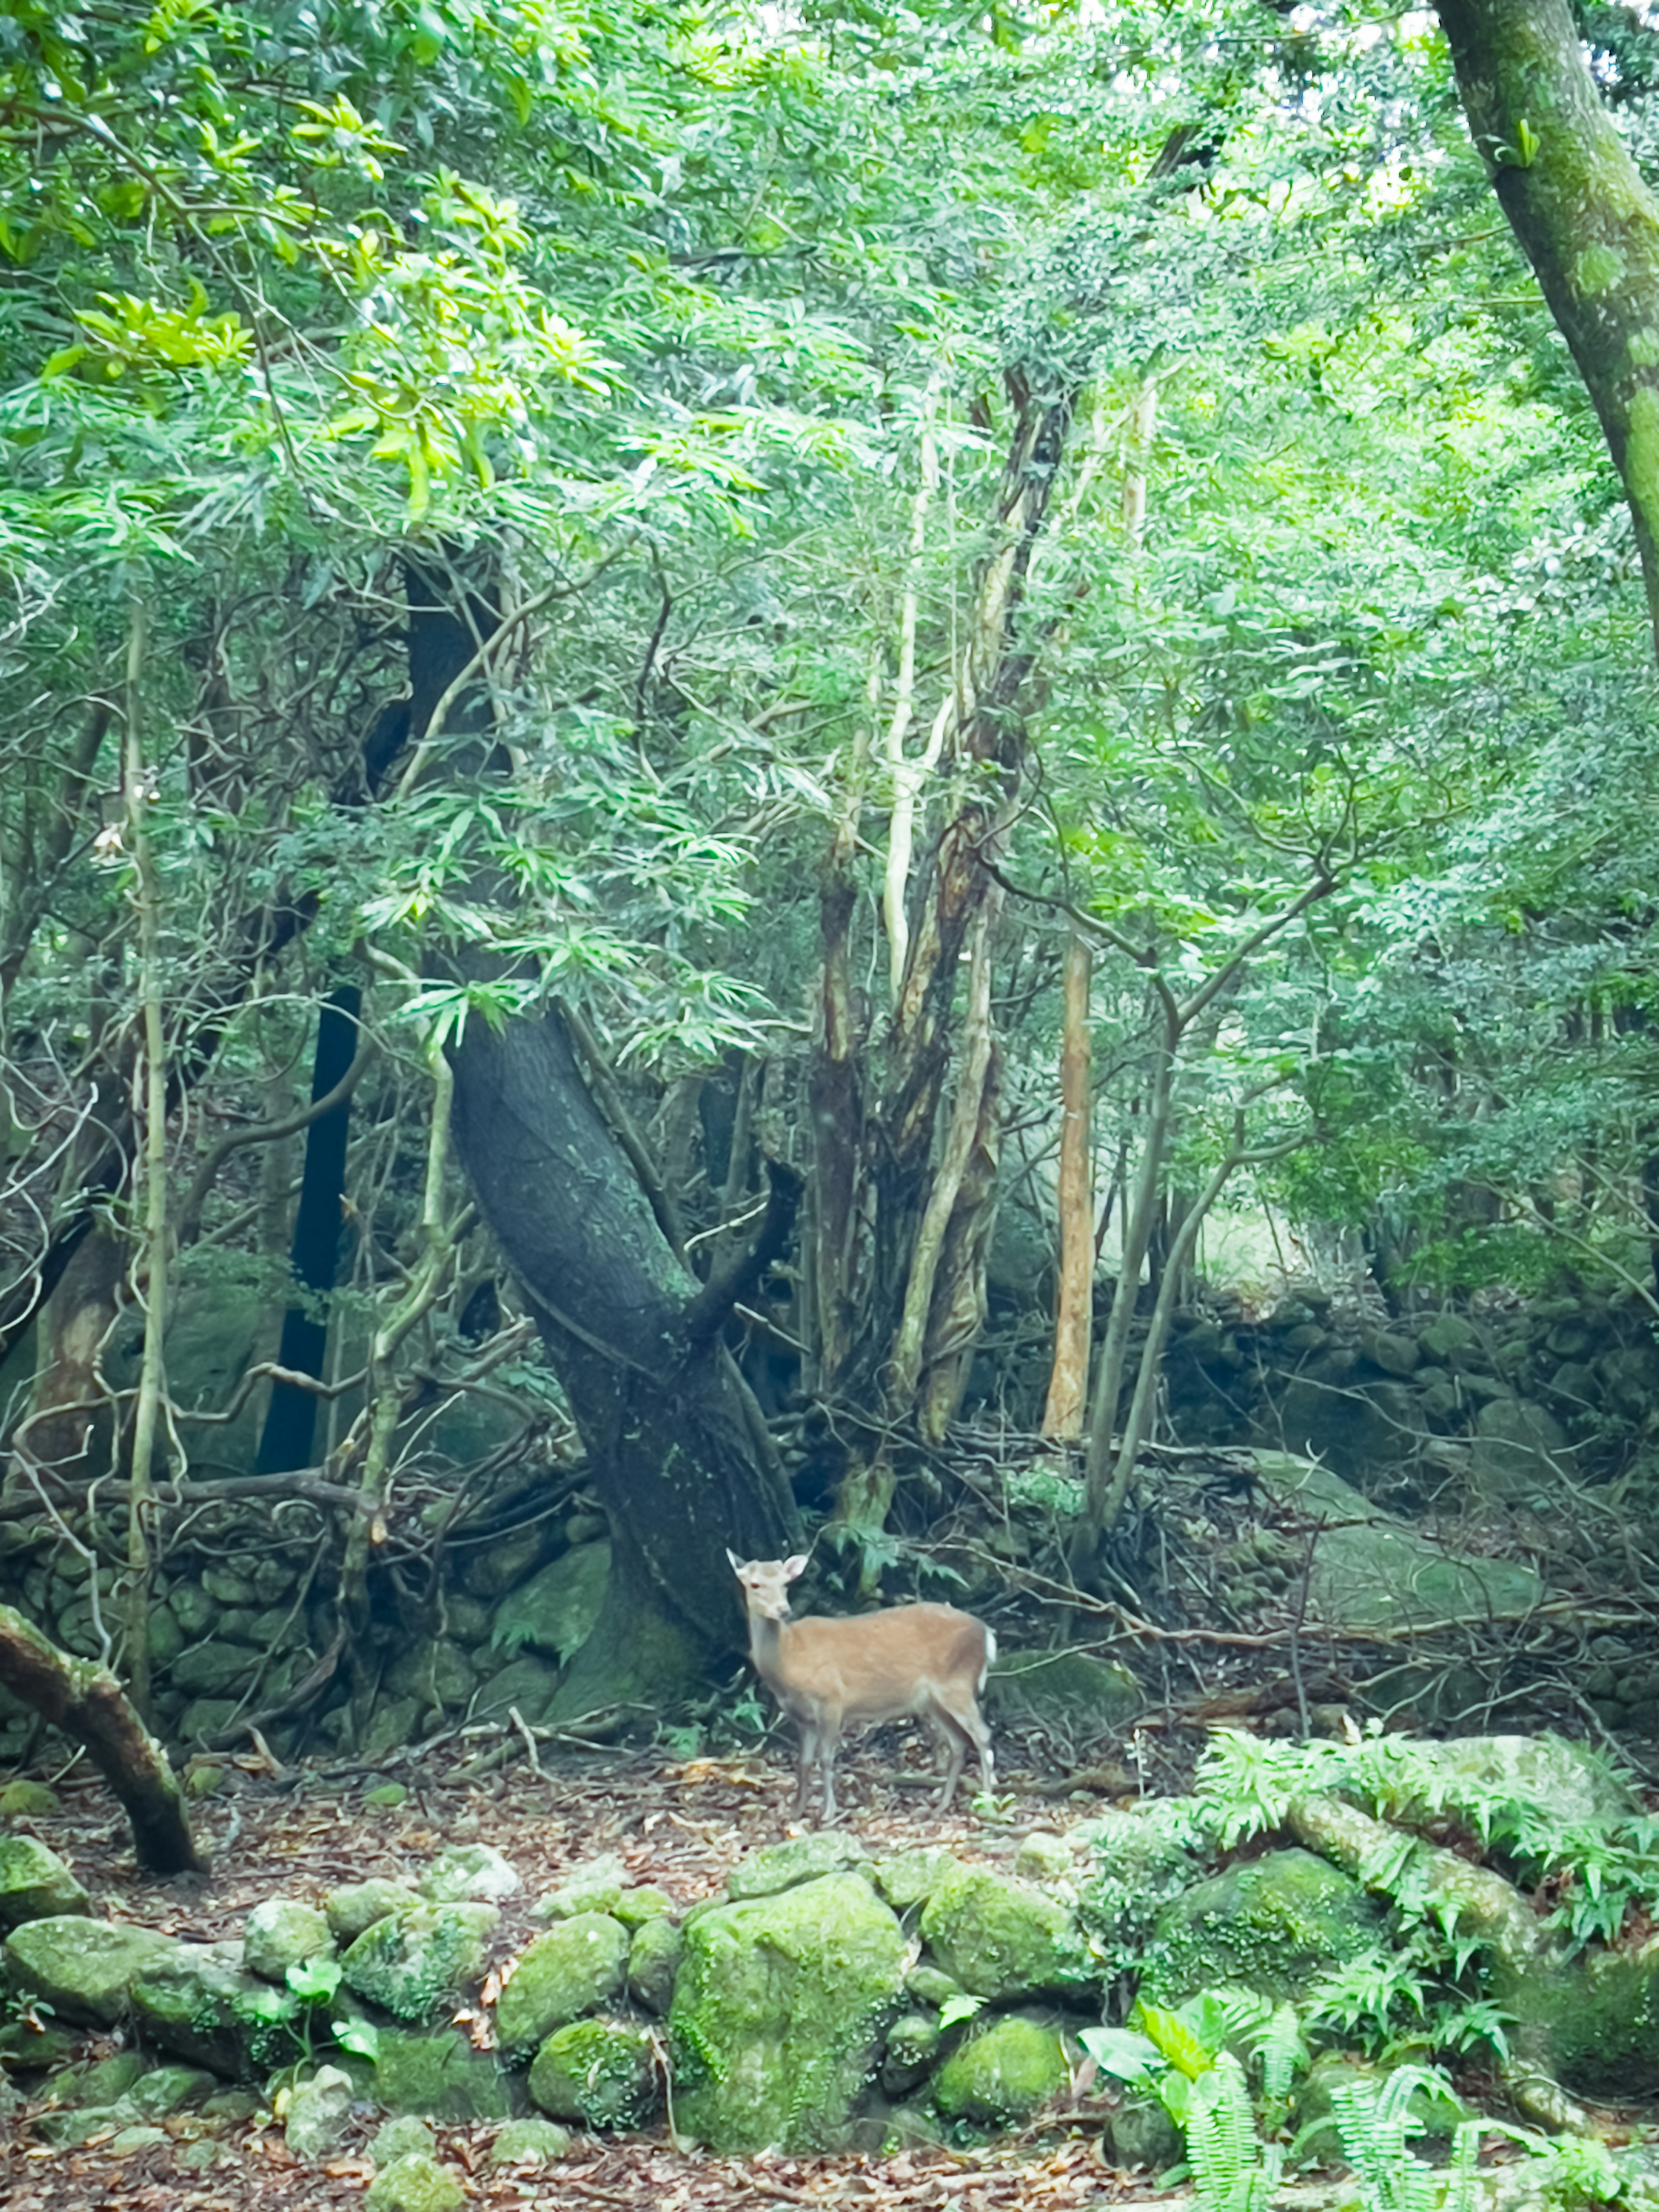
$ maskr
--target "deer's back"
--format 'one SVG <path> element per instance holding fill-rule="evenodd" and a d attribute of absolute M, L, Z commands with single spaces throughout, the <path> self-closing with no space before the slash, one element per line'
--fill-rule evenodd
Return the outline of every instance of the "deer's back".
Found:
<path fill-rule="evenodd" d="M 993 1647 L 988 1632 L 980 1621 L 952 1607 L 917 1603 L 842 1619 L 805 1618 L 789 1624 L 781 1644 L 785 1701 L 799 1711 L 803 1706 L 834 1706 L 848 1719 L 870 1722 L 923 1711 L 940 1687 L 977 1689 Z"/>

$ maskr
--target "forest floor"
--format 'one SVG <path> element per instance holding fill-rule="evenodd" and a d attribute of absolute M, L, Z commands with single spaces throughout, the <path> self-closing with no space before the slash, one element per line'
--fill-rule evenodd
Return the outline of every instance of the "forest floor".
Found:
<path fill-rule="evenodd" d="M 461 1784 L 420 1775 L 396 1808 L 365 1802 L 381 1774 L 304 1768 L 279 1779 L 225 1761 L 219 1793 L 200 1801 L 193 1817 L 208 1875 L 158 1882 L 137 1873 L 119 1808 L 94 1776 L 51 1775 L 61 1807 L 37 1822 L 22 1822 L 67 1860 L 102 1914 L 194 1942 L 235 1938 L 252 1905 L 279 1894 L 316 1901 L 330 1887 L 375 1876 L 413 1881 L 441 1846 L 460 1841 L 489 1844 L 509 1858 L 525 1887 L 503 1909 L 495 1956 L 514 1957 L 539 1929 L 530 1907 L 579 1863 L 615 1852 L 635 1884 L 658 1884 L 681 1910 L 720 1890 L 729 1870 L 751 1851 L 789 1834 L 793 1775 L 775 1749 L 741 1757 L 671 1760 L 654 1753 L 586 1757 Z M 535 2171 L 492 2167 L 488 2155 L 496 2124 L 434 2124 L 440 2158 L 480 2208 L 619 2207 L 659 2212 L 880 2204 L 885 2212 L 1065 2212 L 1095 2202 L 1160 2202 L 1142 2176 L 1112 2172 L 1104 2142 L 1105 2099 L 1085 2092 L 1070 2111 L 983 2151 L 915 2147 L 897 2154 L 731 2160 L 674 2150 L 664 2133 L 617 2138 L 580 2137 L 574 2156 Z M 321 2166 L 299 2163 L 269 2113 L 214 2136 L 221 2154 L 210 2168 L 191 2170 L 174 2153 L 204 2130 L 186 2113 L 167 2123 L 170 2139 L 118 2156 L 94 2141 L 70 2148 L 47 2145 L 30 2129 L 27 2107 L 0 2114 L 0 2207 L 15 2212 L 286 2212 L 358 2203 L 373 2176 L 367 2144 L 383 2116 L 366 2109 L 337 2153 Z M 941 1820 L 924 1791 L 926 1747 L 905 1734 L 897 1761 L 887 1737 L 837 1767 L 844 1832 L 875 1853 L 943 1844 L 969 1862 L 1006 1868 L 1031 1827 L 1062 1830 L 1099 1808 L 1095 1796 L 1054 1798 L 1035 1776 L 1011 1774 L 994 1826 L 961 1809 Z M 84 2056 L 108 2056 L 115 2040 L 88 2034 Z"/>

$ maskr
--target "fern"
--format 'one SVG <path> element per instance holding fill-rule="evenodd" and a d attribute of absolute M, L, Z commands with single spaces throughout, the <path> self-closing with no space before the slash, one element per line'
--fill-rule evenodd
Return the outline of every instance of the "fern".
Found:
<path fill-rule="evenodd" d="M 1209 2069 L 1193 2081 L 1188 2102 L 1186 2136 L 1187 2156 L 1202 2212 L 1267 2212 L 1278 2186 L 1283 2155 L 1276 2145 L 1263 2144 L 1256 2135 L 1251 2102 L 1243 2066 L 1231 2051 L 1222 2051 Z"/>
<path fill-rule="evenodd" d="M 1449 2085 L 1438 2070 L 1409 2063 L 1398 2068 L 1380 2081 L 1363 2075 L 1334 2085 L 1331 2093 L 1343 2154 L 1358 2185 L 1362 2212 L 1437 2212 L 1442 2203 L 1442 2181 L 1435 2169 L 1413 2154 L 1410 2142 L 1425 2131 L 1425 2124 L 1415 2105 L 1421 2094 L 1449 2097 Z M 1460 2123 L 1459 2136 L 1466 2128 L 1478 2145 L 1478 2123 Z M 1473 2152 L 1466 2146 L 1465 2168 L 1472 2172 Z"/>

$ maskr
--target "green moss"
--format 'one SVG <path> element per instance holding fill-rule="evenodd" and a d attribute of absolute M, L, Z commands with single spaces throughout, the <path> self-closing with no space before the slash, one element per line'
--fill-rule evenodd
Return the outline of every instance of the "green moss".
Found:
<path fill-rule="evenodd" d="M 1634 332 L 1628 342 L 1627 355 L 1632 368 L 1649 368 L 1659 362 L 1659 330 L 1649 328 Z"/>
<path fill-rule="evenodd" d="M 989 1872 L 961 1870 L 939 1885 L 921 1915 L 921 1934 L 937 1962 L 969 1992 L 993 2001 L 1007 2001 L 1038 1992 L 1073 1990 L 1088 1987 L 1097 1976 L 1070 1913 L 1053 1899 L 1028 1884 Z"/>
<path fill-rule="evenodd" d="M 587 1912 L 564 1920 L 532 1942 L 501 1992 L 496 2008 L 497 2037 L 504 2051 L 528 2051 L 554 2030 L 609 2002 L 622 1992 L 628 1967 L 630 1938 L 620 1923 L 603 1913 Z"/>
<path fill-rule="evenodd" d="M 939 2112 L 947 2118 L 988 2125 L 1026 2121 L 1066 2085 L 1070 2075 L 1062 2039 L 1053 2027 L 1018 2014 L 994 2021 L 951 2055 L 934 2077 L 933 2095 Z"/>
<path fill-rule="evenodd" d="M 1233 1868 L 1192 1888 L 1159 1913 L 1149 1955 L 1149 1993 L 1161 2004 L 1173 2004 L 1207 1986 L 1237 1983 L 1279 1999 L 1299 1996 L 1308 1979 L 1325 1967 L 1356 1958 L 1376 1944 L 1384 1926 L 1384 1909 L 1352 1880 L 1306 1850 L 1292 1848 Z"/>
<path fill-rule="evenodd" d="M 1571 283 L 1581 297 L 1594 297 L 1623 283 L 1626 265 L 1623 256 L 1606 242 L 1598 242 L 1583 249 L 1574 259 L 1571 269 Z"/>
<path fill-rule="evenodd" d="M 1632 395 L 1627 410 L 1627 434 L 1624 461 L 1624 474 L 1629 497 L 1650 531 L 1659 537 L 1659 391 L 1643 386 Z"/>
<path fill-rule="evenodd" d="M 655 2056 L 650 2033 L 630 2023 L 591 2019 L 570 2023 L 547 2038 L 531 2068 L 528 2087 L 532 2099 L 554 2118 L 577 2121 L 591 2127 L 636 2127 L 648 2116 L 657 2096 Z"/>

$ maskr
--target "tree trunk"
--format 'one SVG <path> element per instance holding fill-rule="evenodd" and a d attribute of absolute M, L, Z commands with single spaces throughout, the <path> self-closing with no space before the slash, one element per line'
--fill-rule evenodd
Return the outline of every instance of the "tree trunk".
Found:
<path fill-rule="evenodd" d="M 702 1286 L 675 1257 L 584 1083 L 562 1024 L 552 1016 L 493 1032 L 475 1018 L 455 1050 L 454 1137 L 485 1217 L 524 1284 L 590 1459 L 592 1481 L 610 1518 L 613 1544 L 611 1579 L 599 1623 L 573 1662 L 555 1711 L 568 1717 L 624 1703 L 653 1706 L 695 1681 L 714 1654 L 744 1649 L 743 1618 L 726 1547 L 753 1559 L 784 1556 L 797 1546 L 799 1528 L 787 1488 L 760 1462 L 742 1383 L 720 1337 L 722 1322 L 744 1286 L 734 1278 Z M 761 1266 L 787 1230 L 787 1203 L 776 1207 L 745 1265 Z"/>
<path fill-rule="evenodd" d="M 1067 941 L 1064 973 L 1060 1086 L 1062 1116 L 1057 1199 L 1060 1253 L 1054 1362 L 1042 1431 L 1048 1436 L 1066 1440 L 1081 1436 L 1092 1323 L 1092 1292 L 1095 1258 L 1091 1162 L 1089 1003 L 1092 961 L 1090 945 L 1075 933 Z"/>
<path fill-rule="evenodd" d="M 1642 560 L 1649 610 L 1659 646 L 1659 199 L 1649 190 L 1596 94 L 1568 0 L 1443 0 L 1439 9 L 1471 132 L 1514 234 L 1526 253 L 1594 404 L 1629 502 Z"/>
<path fill-rule="evenodd" d="M 179 1790 L 163 1753 L 106 1668 L 64 1654 L 15 1610 L 0 1605 L 0 1683 L 39 1711 L 47 1721 L 84 1747 L 119 1799 L 131 1824 L 137 1862 L 147 1871 L 161 1875 L 201 1870 L 204 1863 L 195 1847 Z"/>

